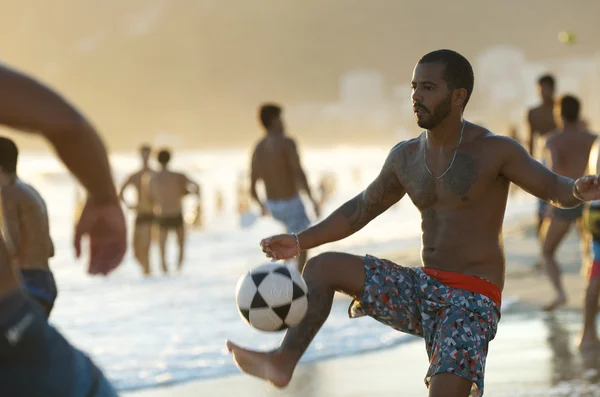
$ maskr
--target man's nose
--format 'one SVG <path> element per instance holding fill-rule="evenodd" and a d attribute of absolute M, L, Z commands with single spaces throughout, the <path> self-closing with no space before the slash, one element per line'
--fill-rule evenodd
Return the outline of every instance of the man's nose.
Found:
<path fill-rule="evenodd" d="M 411 97 L 413 104 L 417 103 L 422 102 L 423 98 L 422 99 L 421 91 L 417 88 L 418 89 L 414 89 L 411 95 Z"/>

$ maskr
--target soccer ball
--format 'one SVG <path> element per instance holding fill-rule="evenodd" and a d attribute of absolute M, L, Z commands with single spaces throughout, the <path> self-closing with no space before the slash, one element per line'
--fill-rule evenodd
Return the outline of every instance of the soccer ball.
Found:
<path fill-rule="evenodd" d="M 247 323 L 253 327 L 260 330 L 270 332 L 280 331 L 297 325 L 304 317 L 308 308 L 307 286 L 302 276 L 296 269 L 281 264 L 269 263 L 255 268 L 240 277 L 236 287 L 236 301 L 239 312 Z"/>

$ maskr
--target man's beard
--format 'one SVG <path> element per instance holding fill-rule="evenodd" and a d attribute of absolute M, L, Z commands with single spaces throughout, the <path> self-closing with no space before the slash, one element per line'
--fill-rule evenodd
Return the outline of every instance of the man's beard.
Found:
<path fill-rule="evenodd" d="M 451 96 L 449 93 L 445 100 L 439 105 L 435 108 L 433 112 L 430 112 L 423 106 L 416 105 L 417 108 L 425 109 L 428 113 L 428 118 L 419 120 L 417 117 L 417 124 L 422 128 L 429 130 L 433 129 L 449 115 L 451 111 Z"/>

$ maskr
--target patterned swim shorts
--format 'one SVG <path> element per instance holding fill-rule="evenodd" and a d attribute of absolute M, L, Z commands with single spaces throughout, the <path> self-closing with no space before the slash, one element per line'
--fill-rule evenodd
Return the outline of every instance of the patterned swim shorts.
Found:
<path fill-rule="evenodd" d="M 495 337 L 500 316 L 500 308 L 487 296 L 461 289 L 453 288 L 439 282 L 425 273 L 421 268 L 402 267 L 390 261 L 380 259 L 367 255 L 364 262 L 366 279 L 362 297 L 352 302 L 349 308 L 349 314 L 351 318 L 361 317 L 367 315 L 384 324 L 403 332 L 424 337 L 430 364 L 424 383 L 429 386 L 430 378 L 439 373 L 451 373 L 473 382 L 470 396 L 477 397 L 482 396 L 484 387 L 484 371 L 489 342 Z"/>

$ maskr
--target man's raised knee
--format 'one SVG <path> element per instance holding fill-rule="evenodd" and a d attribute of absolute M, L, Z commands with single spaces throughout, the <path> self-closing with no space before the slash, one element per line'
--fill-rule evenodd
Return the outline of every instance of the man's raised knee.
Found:
<path fill-rule="evenodd" d="M 335 266 L 335 259 L 338 254 L 331 252 L 325 252 L 313 257 L 307 261 L 304 267 L 303 276 L 306 277 L 315 274 L 322 274 L 327 272 L 331 266 Z"/>
<path fill-rule="evenodd" d="M 321 285 L 325 284 L 329 287 L 348 294 L 352 296 L 357 296 L 361 293 L 365 281 L 364 258 L 362 257 L 349 254 L 332 252 L 326 252 L 318 255 L 312 258 L 307 262 L 303 272 L 303 276 L 307 282 L 316 283 Z"/>

